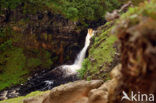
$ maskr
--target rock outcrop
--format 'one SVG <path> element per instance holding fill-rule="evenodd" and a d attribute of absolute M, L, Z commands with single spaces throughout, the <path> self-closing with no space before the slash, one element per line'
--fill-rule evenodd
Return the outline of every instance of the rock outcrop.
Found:
<path fill-rule="evenodd" d="M 156 15 L 154 9 L 156 9 L 156 6 L 154 6 L 155 1 L 153 0 L 153 1 L 140 4 L 140 6 L 136 8 L 133 8 L 120 18 L 120 23 L 119 21 L 116 25 L 116 31 L 119 39 L 121 43 L 121 62 L 122 66 L 121 71 L 122 77 L 119 81 L 118 79 L 118 84 L 113 88 L 115 88 L 109 95 L 109 102 L 112 103 L 120 103 L 123 96 L 123 90 L 130 98 L 129 100 L 124 99 L 122 103 L 138 103 L 139 101 L 146 102 L 148 102 L 147 101 L 154 103 L 154 97 L 150 97 L 150 101 L 148 97 L 144 98 L 144 97 L 139 98 L 139 95 L 145 94 L 147 95 L 151 94 L 155 95 L 156 93 L 156 79 L 155 81 L 156 75 L 156 62 L 155 64 L 156 58 L 156 18 L 155 20 Z M 135 100 L 129 95 L 132 95 L 132 91 L 136 95 Z"/>
<path fill-rule="evenodd" d="M 85 27 L 83 30 L 79 28 L 77 23 L 67 19 L 64 17 L 58 14 L 56 14 L 51 10 L 47 7 L 46 7 L 42 4 L 33 4 L 24 1 L 24 2 L 15 9 L 11 10 L 6 9 L 2 10 L 2 14 L 0 15 L 1 21 L 0 28 L 3 29 L 1 30 L 6 29 L 14 34 L 16 34 L 16 37 L 12 37 L 13 40 L 17 40 L 13 42 L 14 46 L 30 50 L 31 49 L 45 49 L 51 52 L 52 56 L 56 58 L 54 62 L 60 65 L 70 60 L 71 63 L 75 58 L 74 58 L 83 46 L 84 40 L 85 42 L 85 37 L 87 33 L 87 28 L 85 31 Z M 37 9 L 40 5 L 41 7 L 42 8 L 38 9 Z M 27 11 L 28 8 L 32 12 Z M 18 39 L 18 40 L 15 39 L 19 38 Z"/>
<path fill-rule="evenodd" d="M 130 95 L 131 92 L 138 93 L 139 91 L 139 97 L 141 93 L 146 94 L 156 94 L 156 65 L 155 60 L 156 62 L 156 15 L 155 10 L 156 8 L 155 3 L 156 3 L 154 0 L 152 1 L 143 3 L 139 6 L 135 8 L 131 8 L 126 14 L 122 15 L 118 21 L 113 28 L 113 32 L 117 34 L 121 44 L 121 63 L 114 68 L 112 70 L 110 74 L 111 79 L 103 83 L 103 81 L 99 80 L 84 81 L 84 80 L 74 82 L 59 86 L 52 89 L 50 93 L 48 93 L 35 97 L 24 99 L 23 103 L 122 103 L 120 102 L 127 103 L 139 103 L 138 98 L 135 99 L 135 101 L 132 101 Z M 129 96 L 130 98 L 126 100 L 121 101 L 124 93 L 127 93 L 127 97 Z M 94 62 L 96 60 L 93 58 L 89 58 Z M 146 97 L 142 102 L 145 102 Z M 150 99 L 152 100 L 156 98 Z M 99 42 L 102 43 L 103 41 Z M 153 103 L 155 102 L 151 101 Z"/>
<path fill-rule="evenodd" d="M 154 103 L 154 96 L 150 96 L 150 100 L 148 97 L 150 93 L 151 94 L 155 95 L 156 93 L 156 79 L 155 81 L 156 75 L 156 62 L 155 64 L 156 58 L 156 27 L 155 10 L 156 6 L 154 5 L 155 1 L 153 0 L 154 1 L 142 3 L 139 7 L 131 9 L 128 13 L 124 14 L 119 20 L 121 21 L 116 24 L 114 31 L 115 30 L 121 43 L 121 66 L 120 64 L 114 68 L 111 72 L 111 80 L 109 80 L 104 83 L 98 88 L 92 88 L 89 92 L 88 90 L 86 98 L 83 98 L 84 101 L 74 101 L 68 103 L 121 103 L 121 99 L 123 103 L 137 103 L 141 101 L 144 102 Z M 46 103 L 58 103 L 57 101 L 53 102 L 53 99 L 49 99 L 55 97 L 56 97 L 55 94 L 50 94 L 47 98 L 46 100 L 50 100 L 50 101 Z M 127 95 L 128 99 L 124 99 L 122 100 L 123 95 Z M 146 99 L 145 97 L 141 97 L 142 94 L 147 94 Z M 135 94 L 134 98 L 131 98 L 132 92 Z M 61 96 L 57 99 L 63 99 L 60 97 L 64 97 L 59 94 L 57 96 Z M 73 98 L 70 100 L 76 99 L 73 94 Z M 70 93 L 66 99 L 66 101 L 68 97 L 71 97 Z M 79 94 L 78 91 L 77 94 Z"/>
<path fill-rule="evenodd" d="M 53 11 L 46 6 L 41 3 L 30 3 L 29 0 L 25 0 L 18 4 L 17 3 L 17 7 L 13 9 L 6 8 L 0 10 L 0 55 L 0 85 L 0 93 L 7 89 L 14 88 L 11 86 L 16 86 L 22 84 L 31 78 L 33 74 L 35 75 L 40 73 L 43 71 L 47 71 L 56 67 L 63 64 L 72 64 L 76 56 L 83 46 L 87 32 L 87 30 L 79 28 L 77 23 L 73 21 L 69 20 L 62 16 L 53 12 Z M 36 85 L 33 83 L 27 87 L 32 87 L 31 85 Z M 8 77 L 14 77 L 11 79 Z M 8 3 L 6 0 L 6 4 Z M 3 0 L 2 5 L 4 1 Z M 32 91 L 35 89 L 31 90 Z"/>
<path fill-rule="evenodd" d="M 130 1 L 128 2 L 122 6 L 119 10 L 115 10 L 111 13 L 107 12 L 105 16 L 105 18 L 107 21 L 111 21 L 119 18 L 121 13 L 124 12 L 126 12 L 131 5 L 132 7 L 132 2 Z"/>
<path fill-rule="evenodd" d="M 53 88 L 50 93 L 47 94 L 47 92 L 45 95 L 43 94 L 36 97 L 31 97 L 23 100 L 25 101 L 22 102 L 27 103 L 108 103 L 109 101 L 109 96 L 115 89 L 116 86 L 117 88 L 118 83 L 122 76 L 121 73 L 121 64 L 119 64 L 112 70 L 111 75 L 112 79 L 107 81 L 107 82 L 102 83 L 104 82 L 101 80 L 95 80 L 87 81 L 81 80 L 73 82 L 63 85 Z"/>
<path fill-rule="evenodd" d="M 30 98 L 24 100 L 24 103 L 87 103 L 88 101 L 88 94 L 92 88 L 93 89 L 97 88 L 104 82 L 100 80 L 96 80 L 88 81 L 81 80 L 79 81 L 78 81 L 70 83 L 63 85 L 60 86 L 52 89 L 48 96 L 44 97 L 45 96 L 41 97 L 42 96 L 38 97 L 34 97 Z M 40 101 L 40 102 L 37 101 L 41 100 Z"/>

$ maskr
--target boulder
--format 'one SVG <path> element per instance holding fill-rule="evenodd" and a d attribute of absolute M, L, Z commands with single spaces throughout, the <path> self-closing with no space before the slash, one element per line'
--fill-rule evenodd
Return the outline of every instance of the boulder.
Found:
<path fill-rule="evenodd" d="M 90 91 L 91 90 L 97 88 L 101 86 L 103 82 L 102 80 L 94 80 L 90 81 L 80 80 L 81 81 L 77 81 L 65 84 L 66 85 L 63 85 L 53 88 L 49 94 L 41 95 L 43 96 L 32 97 L 24 100 L 24 103 L 88 103 L 88 94 Z"/>
<path fill-rule="evenodd" d="M 110 74 L 112 79 L 107 81 L 103 83 L 103 81 L 101 80 L 92 80 L 90 81 L 80 80 L 73 82 L 68 83 L 54 88 L 50 91 L 50 93 L 43 94 L 39 96 L 35 97 L 31 97 L 24 100 L 24 103 L 108 103 L 109 97 L 111 95 L 113 95 L 114 91 L 119 83 L 118 83 L 120 80 L 122 76 L 121 73 L 121 63 L 114 68 L 113 69 Z"/>

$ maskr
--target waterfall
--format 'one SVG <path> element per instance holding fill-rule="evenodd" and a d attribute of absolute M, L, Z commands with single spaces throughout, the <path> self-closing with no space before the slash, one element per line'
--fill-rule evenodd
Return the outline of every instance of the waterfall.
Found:
<path fill-rule="evenodd" d="M 90 42 L 91 35 L 88 33 L 85 40 L 85 44 L 83 48 L 77 56 L 76 61 L 75 59 L 74 65 L 80 65 L 81 67 L 84 57 L 85 59 L 86 52 L 89 46 Z"/>
<path fill-rule="evenodd" d="M 33 91 L 38 90 L 42 90 L 40 91 L 47 90 L 52 89 L 52 88 L 61 84 L 68 83 L 66 82 L 72 81 L 77 79 L 73 77 L 77 74 L 77 70 L 81 69 L 82 63 L 85 57 L 86 53 L 87 50 L 90 44 L 90 40 L 93 35 L 94 35 L 95 31 L 91 30 L 93 29 L 88 29 L 88 31 L 87 35 L 85 39 L 85 43 L 84 46 L 81 51 L 80 51 L 75 59 L 74 63 L 71 65 L 62 65 L 53 69 L 53 70 L 46 72 L 44 71 L 36 73 L 36 74 L 29 79 L 26 83 L 16 87 L 14 87 L 4 93 L 2 93 L 3 94 L 5 94 L 1 96 L 4 96 L 11 98 L 14 94 L 14 96 L 25 95 Z M 16 90 L 17 91 L 12 94 L 11 93 L 13 92 L 7 92 L 12 90 Z M 0 96 L 1 94 L 1 92 L 0 91 Z M 70 78 L 70 79 L 68 78 L 69 76 Z M 10 96 L 11 94 L 11 97 Z"/>
<path fill-rule="evenodd" d="M 81 69 L 83 60 L 84 60 L 86 53 L 87 50 L 90 44 L 90 40 L 93 35 L 94 35 L 94 31 L 92 29 L 88 29 L 88 32 L 85 40 L 85 44 L 83 48 L 77 56 L 74 62 L 74 64 L 70 65 L 64 65 L 60 66 L 65 72 L 66 70 L 66 74 L 69 75 L 76 74 L 77 72 L 77 70 Z"/>
<path fill-rule="evenodd" d="M 95 31 L 91 30 L 93 29 L 88 29 L 88 32 L 86 37 L 84 46 L 82 50 L 78 54 L 73 64 L 71 65 L 62 65 L 58 67 L 57 66 L 54 70 L 50 71 L 55 73 L 53 74 L 57 73 L 60 74 L 57 72 L 64 72 L 62 73 L 64 74 L 60 73 L 61 74 L 60 77 L 66 77 L 77 74 L 77 70 L 81 69 L 83 60 L 84 60 L 86 53 L 87 50 L 90 44 L 90 40 L 93 35 L 94 35 Z M 55 80 L 46 80 L 45 82 L 44 80 L 45 86 L 45 87 L 40 90 L 42 90 L 51 89 L 53 86 Z"/>

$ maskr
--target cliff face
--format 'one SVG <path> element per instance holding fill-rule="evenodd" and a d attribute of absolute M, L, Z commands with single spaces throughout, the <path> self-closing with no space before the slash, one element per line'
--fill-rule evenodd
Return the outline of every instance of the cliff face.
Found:
<path fill-rule="evenodd" d="M 86 33 L 83 33 L 83 31 L 79 29 L 76 23 L 66 19 L 62 16 L 57 14 L 54 14 L 51 10 L 44 7 L 45 6 L 40 6 L 43 8 L 40 10 L 33 10 L 38 7 L 36 7 L 30 8 L 30 7 L 34 6 L 38 6 L 34 4 L 25 4 L 27 3 L 20 5 L 17 9 L 13 10 L 3 10 L 3 16 L 1 16 L 1 22 L 0 26 L 4 29 L 10 29 L 11 32 L 15 32 L 16 33 L 13 35 L 17 34 L 16 38 L 18 38 L 18 41 L 12 43 L 17 47 L 32 48 L 41 48 L 46 49 L 50 51 L 55 55 L 59 54 L 64 56 L 67 55 L 73 58 L 72 54 L 68 54 L 71 52 L 70 49 L 74 49 L 74 46 L 78 51 L 80 48 L 84 40 L 79 38 L 81 37 L 84 38 Z M 59 62 L 63 63 L 65 61 L 63 60 Z M 29 11 L 27 11 L 28 7 L 29 7 Z M 65 52 L 68 51 L 70 52 Z M 61 53 L 64 52 L 63 54 Z"/>
<path fill-rule="evenodd" d="M 46 5 L 24 2 L 16 7 L 15 9 L 2 9 L 0 15 L 0 54 L 1 52 L 0 61 L 0 84 L 4 84 L 0 86 L 0 90 L 11 85 L 23 82 L 23 77 L 28 77 L 29 72 L 38 70 L 45 69 L 53 68 L 64 63 L 72 63 L 75 58 L 77 54 L 83 46 L 86 33 L 85 29 L 81 30 L 78 28 L 77 23 L 66 19 L 62 16 L 54 13 Z M 10 75 L 13 79 L 11 81 L 9 78 Z"/>
<path fill-rule="evenodd" d="M 29 103 L 33 102 L 42 103 L 46 102 L 47 103 L 62 101 L 67 100 L 64 102 L 71 103 L 79 102 L 82 103 L 120 103 L 123 96 L 124 96 L 123 91 L 131 98 L 131 94 L 132 90 L 135 94 L 156 94 L 156 84 L 155 80 L 156 76 L 156 67 L 155 63 L 156 57 L 156 14 L 155 9 L 156 11 L 156 4 L 155 0 L 152 0 L 147 2 L 147 1 L 140 4 L 138 6 L 129 8 L 127 12 L 122 14 L 121 16 L 116 18 L 112 21 L 107 23 L 103 26 L 99 27 L 96 35 L 92 40 L 91 46 L 89 50 L 88 58 L 86 58 L 83 64 L 83 68 L 79 72 L 82 77 L 86 79 L 102 79 L 107 81 L 103 83 L 100 81 L 99 85 L 92 83 L 94 81 L 90 81 L 90 83 L 87 81 L 76 82 L 63 85 L 51 90 L 51 91 L 36 97 L 32 97 L 30 93 L 28 96 L 29 98 L 24 100 L 25 103 Z M 21 97 L 5 101 L 9 103 L 16 102 L 20 101 L 21 103 L 25 97 Z M 124 99 L 122 102 L 125 103 L 137 103 L 137 101 L 128 100 Z M 46 50 L 52 50 L 46 46 L 41 46 L 42 48 L 46 48 Z M 118 62 L 119 60 L 122 65 L 118 65 L 114 68 L 113 68 Z M 16 50 L 15 52 L 21 53 L 21 50 Z M 58 52 L 65 49 L 59 48 Z M 121 46 L 119 50 L 117 45 Z M 98 87 L 91 86 L 95 84 Z M 137 100 L 139 96 L 135 96 Z M 120 43 L 117 42 L 117 37 L 118 39 Z M 64 42 L 63 44 L 59 47 L 63 47 Z M 21 54 L 17 57 L 23 56 Z M 121 60 L 122 61 L 117 57 L 120 56 Z M 10 46 L 8 41 L 7 45 Z M 6 54 L 4 57 L 8 57 Z M 88 88 L 88 82 L 90 86 Z M 43 40 L 40 41 L 44 42 L 44 38 Z M 72 97 L 75 95 L 76 98 Z M 144 102 L 146 102 L 145 99 L 144 97 Z M 6 63 L 5 61 L 1 63 Z M 67 98 L 62 98 L 65 96 Z M 40 54 L 44 54 L 43 52 Z M 35 47 L 38 48 L 38 46 Z"/>

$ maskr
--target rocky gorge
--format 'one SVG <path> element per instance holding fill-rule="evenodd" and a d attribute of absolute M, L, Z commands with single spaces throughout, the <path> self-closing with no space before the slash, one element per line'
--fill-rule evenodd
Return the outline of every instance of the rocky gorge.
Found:
<path fill-rule="evenodd" d="M 13 64 L 8 64 L 9 61 L 12 62 L 11 57 L 13 52 L 8 53 L 1 50 L 2 55 L 1 56 L 2 60 L 1 61 L 1 67 L 5 67 L 5 66 L 9 65 L 6 69 L 8 69 L 8 73 L 5 73 L 2 68 L 0 70 L 1 73 L 5 75 L 10 75 L 7 77 L 14 75 L 19 68 L 23 69 L 26 73 L 21 72 L 17 78 L 11 78 L 6 79 L 6 77 L 0 77 L 1 81 L 0 84 L 4 84 L 11 85 L 13 80 L 22 83 L 11 87 L 4 90 L 0 90 L 2 99 L 4 99 L 3 97 L 11 98 L 21 95 L 21 96 L 36 90 L 45 90 L 50 89 L 54 86 L 71 81 L 70 79 L 59 81 L 59 78 L 57 81 L 53 81 L 55 85 L 50 87 L 46 87 L 46 80 L 50 79 L 53 74 L 49 73 L 50 69 L 55 67 L 64 63 L 71 64 L 73 63 L 76 56 L 83 46 L 84 39 L 86 35 L 87 31 L 85 30 L 79 29 L 77 22 L 73 22 L 67 19 L 60 15 L 55 15 L 49 10 L 48 10 L 42 5 L 43 11 L 37 10 L 35 14 L 29 13 L 24 13 L 24 10 L 29 8 L 22 8 L 28 6 L 34 6 L 28 3 L 29 4 L 21 4 L 17 9 L 11 10 L 2 9 L 3 14 L 0 18 L 1 35 L 8 34 L 7 36 L 1 38 L 0 42 L 2 43 L 6 41 L 11 41 L 11 47 L 8 46 L 7 49 L 11 51 L 15 51 L 15 53 L 19 54 L 19 57 L 13 57 L 18 59 L 17 62 L 19 61 L 22 63 Z M 27 79 L 27 83 L 23 83 L 17 79 L 22 77 L 19 76 L 23 76 L 22 78 Z M 10 66 L 11 65 L 17 66 L 16 68 Z M 6 86 L 1 85 L 1 89 Z M 12 38 L 6 40 L 3 38 Z M 9 58 L 7 60 L 3 58 Z M 12 71 L 12 67 L 14 70 Z"/>
<path fill-rule="evenodd" d="M 26 5 L 30 8 L 32 6 L 26 4 L 22 4 L 16 9 L 10 11 L 3 9 L 3 15 L 0 16 L 1 20 L 1 28 L 0 43 L 5 45 L 0 45 L 1 54 L 0 65 L 3 68 L 0 68 L 0 98 L 5 101 L 0 101 L 0 103 L 136 103 L 141 102 L 145 103 L 147 102 L 154 103 L 155 101 L 156 88 L 155 83 L 155 62 L 156 52 L 155 48 L 156 34 L 155 30 L 156 30 L 155 0 L 146 1 L 143 0 L 123 3 L 124 5 L 110 12 L 105 14 L 104 24 L 99 24 L 92 26 L 90 23 L 88 27 L 80 20 L 78 21 L 73 21 L 66 18 L 65 14 L 61 14 L 61 11 L 59 11 L 60 14 L 55 13 L 54 11 L 46 8 L 45 5 L 40 5 L 43 9 L 39 9 L 32 14 L 26 10 L 27 14 L 22 14 L 24 5 Z M 72 65 L 76 56 L 84 46 L 85 38 L 89 27 L 97 27 L 96 32 L 90 40 L 90 46 L 88 47 L 86 58 L 84 59 L 80 69 L 76 71 L 77 75 L 64 76 L 64 71 L 59 66 L 63 64 L 68 65 Z M 136 98 L 131 98 L 132 94 L 130 93 L 136 93 Z M 33 5 L 34 8 L 39 6 Z M 11 78 L 7 78 L 9 74 Z M 19 69 L 22 68 L 22 73 Z M 18 77 L 18 82 L 12 80 L 17 80 Z M 19 73 L 21 75 L 15 75 Z"/>

